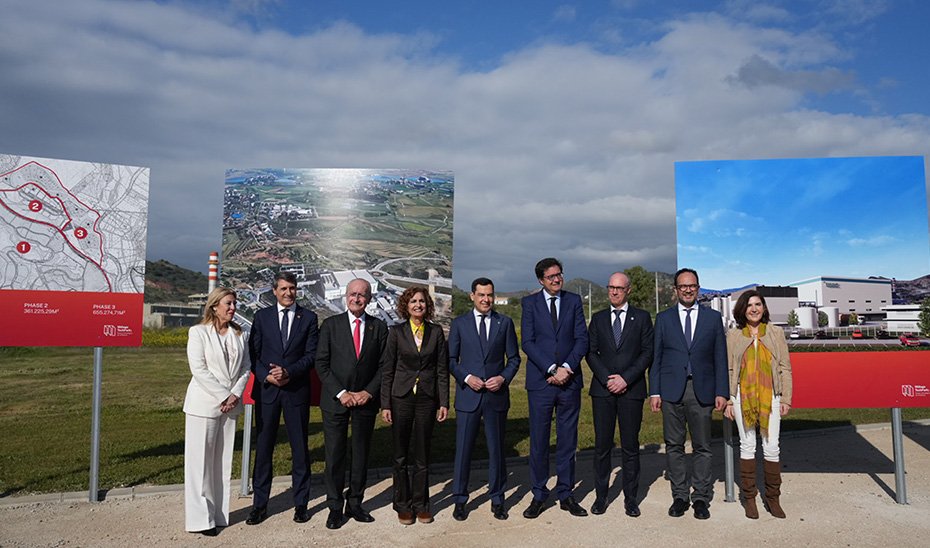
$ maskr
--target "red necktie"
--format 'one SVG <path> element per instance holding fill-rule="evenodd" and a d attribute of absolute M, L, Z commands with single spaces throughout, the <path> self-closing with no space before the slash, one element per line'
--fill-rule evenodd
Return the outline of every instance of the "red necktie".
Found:
<path fill-rule="evenodd" d="M 360 332 L 360 328 L 361 320 L 357 318 L 353 321 L 355 322 L 355 327 L 353 333 L 353 337 L 356 356 L 358 360 L 360 353 L 360 339 L 361 341 Z"/>

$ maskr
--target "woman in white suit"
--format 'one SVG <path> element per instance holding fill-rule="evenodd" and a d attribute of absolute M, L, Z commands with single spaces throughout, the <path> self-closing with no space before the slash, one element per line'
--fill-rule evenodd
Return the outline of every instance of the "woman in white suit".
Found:
<path fill-rule="evenodd" d="M 236 430 L 236 419 L 242 408 L 240 399 L 249 377 L 246 336 L 233 320 L 236 308 L 236 294 L 232 289 L 217 287 L 208 296 L 203 318 L 199 324 L 190 328 L 187 351 L 192 377 L 186 395 L 183 410 L 186 416 L 185 434 L 185 522 L 187 531 L 214 537 L 218 528 L 228 526 L 232 456 Z"/>

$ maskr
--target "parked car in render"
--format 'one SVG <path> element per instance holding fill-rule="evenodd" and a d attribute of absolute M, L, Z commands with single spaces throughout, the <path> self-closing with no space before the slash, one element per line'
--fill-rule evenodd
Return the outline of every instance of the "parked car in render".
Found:
<path fill-rule="evenodd" d="M 898 338 L 903 346 L 920 346 L 921 342 L 919 338 L 915 334 L 911 333 L 905 333 Z"/>
<path fill-rule="evenodd" d="M 864 336 L 861 330 L 862 329 L 854 329 L 852 332 L 851 337 L 854 339 L 860 339 L 864 338 Z"/>

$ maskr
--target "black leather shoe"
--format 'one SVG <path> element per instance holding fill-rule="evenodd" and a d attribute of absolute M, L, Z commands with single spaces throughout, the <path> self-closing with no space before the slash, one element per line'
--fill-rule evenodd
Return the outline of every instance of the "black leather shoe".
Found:
<path fill-rule="evenodd" d="M 345 513 L 345 517 L 354 519 L 356 521 L 363 523 L 370 523 L 375 521 L 374 517 L 361 506 L 353 507 L 346 506 Z"/>
<path fill-rule="evenodd" d="M 467 514 L 464 503 L 455 503 L 453 512 L 452 517 L 457 521 L 465 521 L 467 517 Z"/>
<path fill-rule="evenodd" d="M 540 501 L 534 499 L 529 506 L 523 513 L 524 518 L 529 519 L 535 519 L 540 515 L 543 510 L 544 502 Z"/>
<path fill-rule="evenodd" d="M 687 501 L 680 499 L 675 499 L 673 503 L 669 508 L 668 512 L 669 516 L 674 517 L 682 517 L 689 507 L 690 505 Z"/>
<path fill-rule="evenodd" d="M 579 517 L 584 517 L 588 515 L 587 511 L 585 510 L 570 496 L 560 502 L 560 508 L 563 510 L 568 511 L 571 515 Z"/>
<path fill-rule="evenodd" d="M 491 508 L 494 518 L 500 520 L 505 520 L 509 517 L 508 513 L 503 504 L 492 504 Z"/>
<path fill-rule="evenodd" d="M 246 522 L 247 525 L 256 525 L 262 523 L 267 517 L 267 512 L 266 507 L 253 507 L 248 516 Z"/>
<path fill-rule="evenodd" d="M 639 506 L 635 500 L 631 500 L 629 501 L 625 501 L 624 506 L 626 515 L 632 517 L 640 517 L 641 513 Z"/>
<path fill-rule="evenodd" d="M 304 523 L 310 520 L 310 513 L 308 510 L 306 505 L 295 506 L 295 511 L 294 516 L 292 520 L 298 523 Z"/>
<path fill-rule="evenodd" d="M 218 531 L 216 527 L 211 528 L 197 532 L 203 536 L 214 537 L 218 535 Z"/>
<path fill-rule="evenodd" d="M 330 511 L 325 525 L 327 529 L 335 530 L 341 528 L 346 521 L 342 512 L 338 510 L 332 509 Z"/>
<path fill-rule="evenodd" d="M 710 514 L 707 502 L 699 500 L 693 502 L 694 518 L 703 520 L 710 518 Z"/>
<path fill-rule="evenodd" d="M 606 512 L 607 504 L 606 500 L 597 498 L 591 508 L 591 513 L 595 515 L 601 515 Z"/>

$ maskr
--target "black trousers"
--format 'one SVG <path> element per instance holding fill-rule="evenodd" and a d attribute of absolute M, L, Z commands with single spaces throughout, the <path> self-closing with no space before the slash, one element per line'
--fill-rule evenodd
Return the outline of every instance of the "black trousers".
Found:
<path fill-rule="evenodd" d="M 404 396 L 391 398 L 393 426 L 392 430 L 393 444 L 393 484 L 394 490 L 393 507 L 397 512 L 418 513 L 429 511 L 429 459 L 432 434 L 436 419 L 437 401 L 432 397 L 411 392 Z"/>
<path fill-rule="evenodd" d="M 606 397 L 592 397 L 592 406 L 595 437 L 594 467 L 595 473 L 595 490 L 597 499 L 606 499 L 609 486 L 610 476 L 613 468 L 611 456 L 614 445 L 614 430 L 619 424 L 622 459 L 622 484 L 625 501 L 635 501 L 638 495 L 640 468 L 640 445 L 639 436 L 642 424 L 644 400 L 610 396 Z"/>
<path fill-rule="evenodd" d="M 346 460 L 350 457 L 351 464 L 349 468 L 349 488 L 344 500 L 350 508 L 358 508 L 362 503 L 367 480 L 368 466 L 371 443 L 377 412 L 377 408 L 351 408 L 339 413 L 323 410 L 323 425 L 325 458 L 326 468 L 324 474 L 328 508 L 342 511 L 344 502 L 343 493 L 345 486 Z M 349 430 L 351 422 L 351 452 L 348 448 Z"/>

